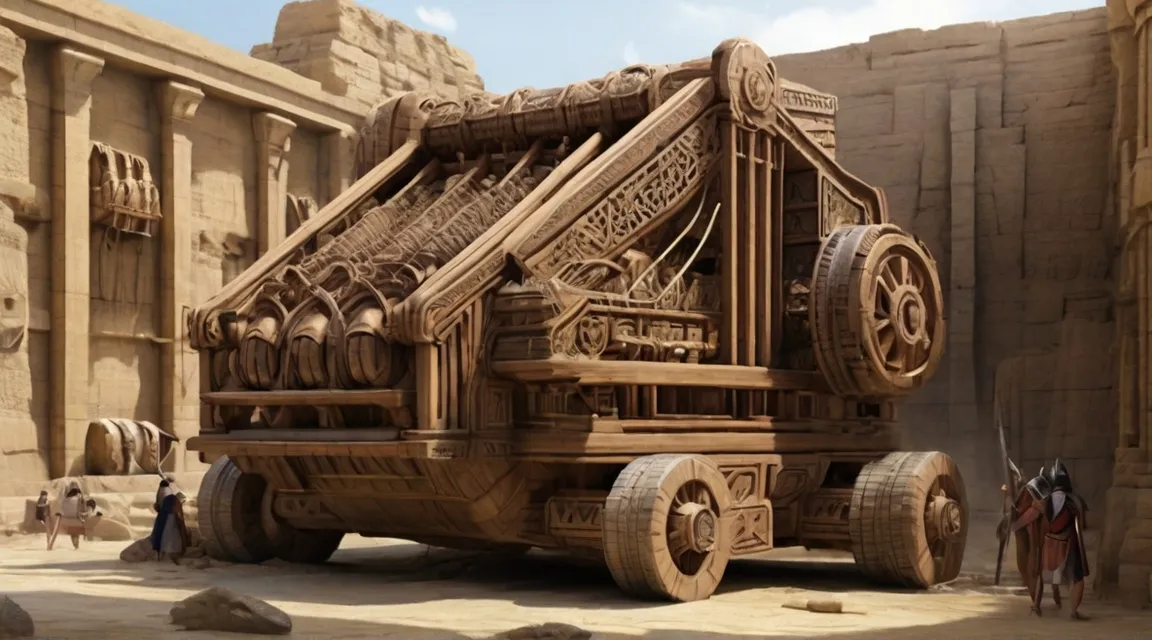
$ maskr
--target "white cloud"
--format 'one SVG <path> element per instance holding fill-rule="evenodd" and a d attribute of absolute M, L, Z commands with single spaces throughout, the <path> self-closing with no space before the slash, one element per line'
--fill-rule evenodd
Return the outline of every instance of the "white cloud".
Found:
<path fill-rule="evenodd" d="M 724 5 L 683 1 L 677 2 L 673 18 L 673 26 L 688 27 L 709 31 L 721 37 L 743 36 L 755 41 L 770 54 L 813 51 L 866 41 L 873 35 L 912 28 L 933 29 L 950 24 L 1011 17 L 1018 12 L 1010 10 L 1014 2 L 1031 7 L 1040 3 L 1029 0 L 859 0 L 851 7 L 832 8 L 805 6 L 790 11 L 778 12 L 747 10 Z M 1100 0 L 1043 0 L 1059 6 L 1044 9 L 1037 6 L 1031 13 L 1042 13 L 1098 5 Z"/>
<path fill-rule="evenodd" d="M 640 63 L 641 61 L 638 51 L 634 42 L 630 41 L 625 44 L 622 54 L 625 65 L 632 65 Z"/>
<path fill-rule="evenodd" d="M 451 11 L 436 7 L 427 8 L 421 5 L 416 7 L 415 11 L 418 18 L 425 24 L 431 27 L 450 33 L 455 32 L 457 28 L 457 21 Z"/>

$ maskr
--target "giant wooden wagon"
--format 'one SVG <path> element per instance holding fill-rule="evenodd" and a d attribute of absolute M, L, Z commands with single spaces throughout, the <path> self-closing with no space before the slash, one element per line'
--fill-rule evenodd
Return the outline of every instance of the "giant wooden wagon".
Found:
<path fill-rule="evenodd" d="M 211 556 L 232 561 L 325 561 L 348 532 L 459 547 L 503 549 L 559 548 L 603 558 L 619 585 L 631 595 L 693 601 L 713 594 L 730 558 L 788 545 L 849 550 L 864 573 L 882 582 L 924 587 L 958 576 L 967 535 L 965 486 L 953 461 L 941 452 L 899 452 L 895 404 L 930 378 L 941 357 L 945 331 L 936 263 L 919 240 L 888 222 L 884 195 L 847 172 L 833 160 L 835 98 L 779 79 L 773 62 L 752 42 L 724 41 L 709 58 L 665 67 L 637 65 L 564 88 L 475 96 L 460 103 L 414 92 L 379 105 L 360 134 L 357 182 L 190 316 L 190 338 L 201 354 L 202 430 L 189 446 L 215 460 L 199 492 L 199 523 Z"/>

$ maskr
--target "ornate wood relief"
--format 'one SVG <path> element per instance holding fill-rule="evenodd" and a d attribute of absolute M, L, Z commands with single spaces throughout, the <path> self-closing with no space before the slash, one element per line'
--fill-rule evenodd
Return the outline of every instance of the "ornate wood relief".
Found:
<path fill-rule="evenodd" d="M 152 179 L 148 161 L 142 157 L 127 153 L 100 142 L 93 142 L 89 163 L 91 192 L 90 203 L 93 224 L 105 225 L 119 231 L 148 236 L 152 236 L 161 219 L 161 209 L 160 194 Z"/>
<path fill-rule="evenodd" d="M 826 177 L 821 180 L 822 189 L 823 209 L 821 236 L 827 236 L 839 227 L 865 224 L 865 212 L 863 206 L 849 197 L 839 186 Z"/>
<path fill-rule="evenodd" d="M 601 521 L 605 495 L 594 495 L 584 496 L 555 496 L 549 499 L 546 506 L 546 525 L 548 534 L 567 538 L 571 537 L 600 539 L 602 528 Z"/>

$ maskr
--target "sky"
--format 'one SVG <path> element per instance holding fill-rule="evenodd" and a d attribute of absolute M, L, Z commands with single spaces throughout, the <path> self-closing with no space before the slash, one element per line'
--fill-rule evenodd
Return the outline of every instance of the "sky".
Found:
<path fill-rule="evenodd" d="M 362 4 L 409 25 L 446 36 L 451 43 L 471 53 L 488 90 L 503 94 L 522 86 L 545 88 L 597 77 L 633 62 L 668 63 L 708 56 L 721 40 L 739 35 L 754 40 L 771 55 L 818 50 L 867 40 L 870 35 L 909 28 L 934 28 L 953 23 L 1007 20 L 1041 14 L 1103 6 L 1104 0 L 731 0 L 716 2 L 698 0 L 424 0 L 424 4 L 399 0 L 360 0 Z M 253 45 L 271 40 L 278 12 L 286 0 L 117 0 L 117 4 L 247 53 Z"/>

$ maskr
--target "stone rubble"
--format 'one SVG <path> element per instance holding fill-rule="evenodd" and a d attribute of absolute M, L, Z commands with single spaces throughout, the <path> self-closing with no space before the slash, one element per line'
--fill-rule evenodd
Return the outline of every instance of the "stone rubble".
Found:
<path fill-rule="evenodd" d="M 172 623 L 191 631 L 216 631 L 270 635 L 286 635 L 292 632 L 292 619 L 283 611 L 257 598 L 239 594 L 225 587 L 213 587 L 176 603 L 171 610 Z"/>
<path fill-rule="evenodd" d="M 32 617 L 22 608 L 7 596 L 0 596 L 0 639 L 17 638 L 29 638 L 35 636 L 35 626 Z"/>

